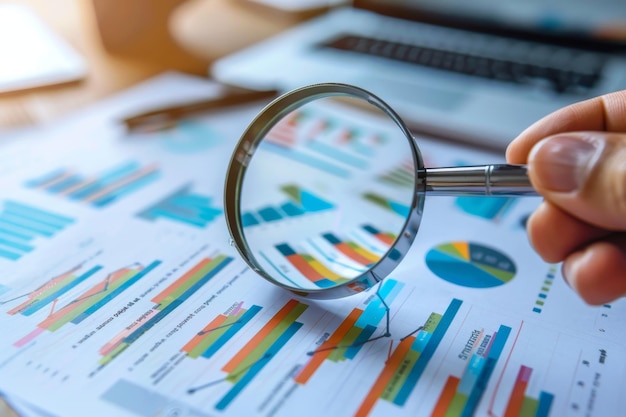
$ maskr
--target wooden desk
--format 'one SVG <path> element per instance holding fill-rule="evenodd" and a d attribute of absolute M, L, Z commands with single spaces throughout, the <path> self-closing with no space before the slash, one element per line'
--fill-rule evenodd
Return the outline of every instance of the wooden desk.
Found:
<path fill-rule="evenodd" d="M 176 70 L 204 76 L 211 61 L 287 28 L 308 16 L 295 16 L 253 6 L 242 0 L 12 0 L 29 6 L 55 31 L 85 57 L 88 67 L 88 75 L 84 81 L 70 85 L 52 87 L 0 96 L 0 130 L 21 125 L 45 123 L 166 70 Z M 101 31 L 108 28 L 108 36 L 101 36 Z"/>

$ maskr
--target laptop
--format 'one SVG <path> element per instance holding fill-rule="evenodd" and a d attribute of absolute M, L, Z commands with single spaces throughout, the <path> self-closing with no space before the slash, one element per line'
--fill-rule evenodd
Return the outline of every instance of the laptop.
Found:
<path fill-rule="evenodd" d="M 350 83 L 369 90 L 390 104 L 415 131 L 502 150 L 524 128 L 543 116 L 565 105 L 608 92 L 626 88 L 626 8 L 621 0 L 556 0 L 548 2 L 541 0 L 512 1 L 488 0 L 354 0 L 351 5 L 335 9 L 266 40 L 215 61 L 209 71 L 211 76 L 221 82 L 252 88 L 274 88 L 285 91 L 305 85 L 322 82 Z"/>

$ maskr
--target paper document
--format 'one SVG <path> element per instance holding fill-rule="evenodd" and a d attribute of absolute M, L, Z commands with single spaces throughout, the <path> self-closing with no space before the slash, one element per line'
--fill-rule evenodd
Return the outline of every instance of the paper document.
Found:
<path fill-rule="evenodd" d="M 417 239 L 405 259 L 376 289 L 343 299 L 320 301 L 301 298 L 271 285 L 248 268 L 231 245 L 223 214 L 223 182 L 230 154 L 243 130 L 261 108 L 258 104 L 181 121 L 173 130 L 127 136 L 116 121 L 125 112 L 162 100 L 180 100 L 195 94 L 217 94 L 217 86 L 190 76 L 169 73 L 85 110 L 28 143 L 9 144 L 0 156 L 0 392 L 30 409 L 58 417 L 247 416 L 495 416 L 502 417 L 621 416 L 626 406 L 626 301 L 595 307 L 586 306 L 563 281 L 559 265 L 544 263 L 528 244 L 524 222 L 541 199 L 429 197 Z M 502 162 L 502 156 L 418 138 L 427 167 Z M 283 201 L 300 207 L 300 216 L 266 216 L 268 207 L 248 207 L 258 229 L 270 232 L 277 222 L 307 221 L 317 214 L 302 198 L 313 178 L 294 174 L 285 179 L 291 186 Z M 385 146 L 353 131 L 352 140 L 342 142 L 344 152 L 359 154 L 364 164 L 356 166 L 335 160 L 346 171 L 376 166 L 376 146 Z M 362 255 L 381 249 L 388 236 L 364 224 L 340 239 Z M 343 256 L 334 245 L 322 244 L 320 235 L 287 243 L 294 252 L 320 263 Z M 403 188 L 412 170 L 403 165 L 390 168 L 379 180 Z M 395 206 L 371 198 L 371 210 L 390 215 Z M 339 117 L 327 125 L 349 129 L 349 122 Z M 276 262 L 290 262 L 285 253 L 271 252 Z"/>

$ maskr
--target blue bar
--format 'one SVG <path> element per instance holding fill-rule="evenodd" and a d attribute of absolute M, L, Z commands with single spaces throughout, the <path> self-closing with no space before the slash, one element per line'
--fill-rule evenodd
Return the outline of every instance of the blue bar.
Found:
<path fill-rule="evenodd" d="M 97 207 L 102 207 L 107 205 L 111 203 L 120 197 L 146 185 L 157 179 L 159 176 L 159 171 L 154 171 L 149 173 L 144 176 L 116 189 L 109 193 L 91 202 L 91 204 Z"/>
<path fill-rule="evenodd" d="M 85 179 L 81 176 L 77 175 L 73 175 L 58 182 L 51 184 L 43 188 L 48 192 L 53 193 L 58 194 L 56 193 L 61 193 L 77 185 L 82 183 Z"/>
<path fill-rule="evenodd" d="M 266 222 L 276 221 L 282 219 L 283 217 L 275 208 L 271 207 L 268 207 L 261 209 L 258 211 L 258 215 Z"/>
<path fill-rule="evenodd" d="M 536 313 L 541 313 L 542 309 L 535 307 L 532 311 Z"/>
<path fill-rule="evenodd" d="M 155 207 L 148 212 L 152 218 L 156 218 L 161 217 L 178 222 L 181 222 L 192 226 L 201 227 L 206 227 L 207 222 L 201 219 L 198 219 L 194 216 L 189 213 L 185 214 L 181 213 L 181 210 L 165 209 Z"/>
<path fill-rule="evenodd" d="M 385 301 L 388 305 L 392 303 L 401 290 L 404 285 L 392 279 L 383 281 L 382 286 L 378 292 L 378 296 L 372 299 L 365 309 L 362 315 L 355 321 L 355 326 L 363 328 L 368 324 L 377 325 L 384 317 L 386 313 L 386 309 L 379 296 Z"/>
<path fill-rule="evenodd" d="M 67 173 L 67 169 L 58 169 L 35 179 L 30 180 L 25 183 L 26 187 L 34 188 L 42 186 L 42 185 L 57 179 L 61 177 Z"/>
<path fill-rule="evenodd" d="M 248 212 L 242 214 L 241 217 L 242 226 L 245 227 L 257 225 L 260 223 L 256 218 L 253 213 Z"/>
<path fill-rule="evenodd" d="M 208 207 L 211 203 L 212 198 L 191 193 L 186 190 L 184 190 L 188 193 L 184 194 L 179 193 L 170 197 L 167 201 L 173 205 L 186 207 L 199 208 Z M 186 187 L 188 190 L 189 186 Z"/>
<path fill-rule="evenodd" d="M 380 231 L 374 227 L 370 225 L 363 225 L 362 227 L 363 229 L 371 234 L 376 235 L 380 233 Z"/>
<path fill-rule="evenodd" d="M 305 214 L 305 212 L 303 209 L 292 202 L 287 202 L 280 206 L 281 210 L 286 213 L 289 217 L 296 217 Z"/>
<path fill-rule="evenodd" d="M 32 219 L 60 225 L 66 225 L 74 223 L 74 219 L 54 213 L 43 210 L 12 201 L 5 201 L 4 206 L 4 211 L 26 216 Z"/>
<path fill-rule="evenodd" d="M 234 323 L 210 346 L 203 352 L 201 356 L 205 358 L 210 358 L 229 340 L 263 308 L 254 304 Z"/>
<path fill-rule="evenodd" d="M 471 394 L 476 382 L 479 378 L 482 372 L 487 361 L 487 359 L 477 354 L 473 354 L 461 378 L 460 383 L 456 391 L 467 396 Z"/>
<path fill-rule="evenodd" d="M 100 270 L 103 266 L 95 266 L 82 275 L 73 280 L 72 282 L 46 297 L 31 304 L 20 313 L 25 316 L 29 316 L 38 311 L 49 303 L 53 301 L 57 298 L 76 286 Z"/>
<path fill-rule="evenodd" d="M 132 333 L 126 337 L 122 339 L 122 343 L 129 345 L 122 349 L 118 350 L 112 358 L 116 357 L 125 350 L 125 348 L 132 344 L 155 325 L 163 319 L 184 302 L 180 299 L 176 299 L 166 306 L 165 308 L 161 310 Z"/>
<path fill-rule="evenodd" d="M 301 327 L 303 323 L 293 322 L 267 350 L 261 358 L 251 366 L 245 374 L 237 382 L 225 396 L 216 404 L 215 408 L 218 410 L 225 410 L 230 404 L 264 367 L 270 361 Z"/>
<path fill-rule="evenodd" d="M 395 398 L 394 403 L 401 406 L 405 404 L 411 392 L 417 383 L 444 336 L 463 302 L 458 299 L 453 299 L 445 312 L 436 328 L 432 334 L 428 343 L 410 372 L 402 387 Z"/>
<path fill-rule="evenodd" d="M 59 231 L 67 227 L 66 223 L 61 224 L 52 222 L 48 222 L 31 217 L 27 215 L 14 213 L 5 211 L 0 215 L 0 217 L 7 221 L 16 223 L 17 224 L 23 224 L 44 229 L 54 233 Z"/>
<path fill-rule="evenodd" d="M 543 391 L 541 391 L 539 397 L 539 403 L 534 417 L 548 417 L 549 415 L 551 406 L 554 399 L 554 395 Z"/>
<path fill-rule="evenodd" d="M 280 245 L 276 245 L 276 249 L 284 256 L 287 257 L 293 255 L 297 254 L 296 253 L 288 244 L 278 244 Z"/>
<path fill-rule="evenodd" d="M 344 163 L 358 169 L 367 169 L 369 165 L 368 161 L 337 149 L 337 146 L 328 145 L 318 141 L 310 141 L 306 143 L 308 148 L 327 157 L 335 160 L 341 163 Z"/>
<path fill-rule="evenodd" d="M 343 356 L 347 359 L 353 359 L 360 350 L 364 345 L 373 335 L 377 328 L 376 326 L 366 325 L 365 327 L 357 337 L 354 342 L 351 346 L 347 348 Z"/>
<path fill-rule="evenodd" d="M 267 142 L 261 149 L 290 159 L 312 167 L 321 171 L 343 178 L 350 178 L 350 171 L 334 164 L 326 161 L 298 151 L 284 148 L 278 145 Z"/>
<path fill-rule="evenodd" d="M 336 245 L 342 243 L 342 241 L 333 234 L 331 233 L 325 233 L 321 236 L 325 239 L 331 244 Z"/>
<path fill-rule="evenodd" d="M 117 167 L 106 173 L 102 174 L 98 180 L 94 180 L 85 186 L 69 194 L 69 198 L 81 200 L 88 197 L 100 191 L 108 185 L 125 177 L 138 170 L 139 165 L 136 161 L 132 161 L 124 165 Z"/>
<path fill-rule="evenodd" d="M 23 254 L 19 254 L 6 250 L 0 249 L 0 257 L 2 257 L 13 261 L 19 259 L 22 255 Z"/>
<path fill-rule="evenodd" d="M 8 247 L 17 251 L 26 253 L 30 252 L 35 249 L 34 248 L 33 246 L 28 245 L 18 242 L 12 241 L 14 240 L 9 240 L 2 238 L 0 238 L 0 245 L 3 246 Z"/>
<path fill-rule="evenodd" d="M 122 285 L 117 288 L 108 294 L 99 301 L 91 306 L 73 319 L 71 322 L 74 324 L 78 324 L 102 307 L 125 290 L 131 286 L 158 266 L 162 262 L 157 260 L 152 263 L 140 271 Z"/>
<path fill-rule="evenodd" d="M 25 230 L 30 231 L 39 235 L 43 236 L 50 237 L 57 233 L 61 229 L 57 229 L 46 226 L 36 222 L 29 219 L 17 217 L 12 215 L 8 213 L 2 213 L 0 216 L 0 222 L 3 224 L 9 224 L 21 229 Z"/>
<path fill-rule="evenodd" d="M 14 227 L 13 229 L 15 230 L 10 230 L 4 227 L 0 227 L 0 236 L 2 236 L 6 238 L 17 239 L 25 241 L 30 241 L 36 237 L 36 235 L 20 232 L 16 232 Z"/>
<path fill-rule="evenodd" d="M 511 328 L 507 326 L 501 325 L 495 336 L 490 349 L 487 355 L 487 359 L 479 377 L 470 394 L 464 407 L 461 417 L 472 417 L 487 387 L 490 378 L 506 343 L 511 331 Z"/>

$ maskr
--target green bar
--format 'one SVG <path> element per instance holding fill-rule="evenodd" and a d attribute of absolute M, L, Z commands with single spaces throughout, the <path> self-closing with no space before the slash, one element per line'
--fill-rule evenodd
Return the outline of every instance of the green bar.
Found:
<path fill-rule="evenodd" d="M 387 401 L 392 402 L 394 401 L 398 393 L 403 386 L 411 371 L 418 359 L 421 353 L 413 350 L 409 350 L 402 362 L 388 383 L 380 398 Z"/>
<path fill-rule="evenodd" d="M 333 362 L 336 362 L 345 360 L 344 355 L 348 347 L 352 346 L 358 335 L 364 330 L 358 327 L 353 326 L 346 334 L 342 340 L 337 344 L 342 347 L 333 350 L 327 359 Z"/>
<path fill-rule="evenodd" d="M 107 290 L 93 295 L 83 300 L 84 302 L 61 317 L 47 328 L 49 331 L 53 332 L 57 330 L 74 319 L 85 311 L 104 298 L 110 293 L 136 275 L 140 271 L 134 270 L 129 271 L 114 282 L 109 284 Z M 75 300 L 71 302 L 77 301 Z"/>
<path fill-rule="evenodd" d="M 545 304 L 544 301 L 538 300 L 536 301 L 536 305 L 543 306 Z"/>
<path fill-rule="evenodd" d="M 101 358 L 99 362 L 99 364 L 104 365 L 108 364 L 111 361 L 118 355 L 124 351 L 130 344 L 124 342 L 120 344 L 119 344 L 114 350 L 107 355 Z"/>
<path fill-rule="evenodd" d="M 162 300 L 158 307 L 159 310 L 162 310 L 166 307 L 172 302 L 177 299 L 198 281 L 204 277 L 208 273 L 221 263 L 226 257 L 225 255 L 219 255 L 215 258 L 177 288 L 177 289 Z"/>
<path fill-rule="evenodd" d="M 552 285 L 552 281 L 550 280 L 546 280 L 545 279 L 544 284 L 548 286 Z"/>
<path fill-rule="evenodd" d="M 71 274 L 63 279 L 62 281 L 48 288 L 43 292 L 37 295 L 36 298 L 31 300 L 30 303 L 33 304 L 41 300 L 58 291 L 68 285 L 77 278 L 77 275 Z"/>
<path fill-rule="evenodd" d="M 544 292 L 547 292 L 551 289 L 549 288 L 545 286 L 540 289 Z"/>
<path fill-rule="evenodd" d="M 468 398 L 467 395 L 457 392 L 453 398 L 446 412 L 445 417 L 460 417 L 462 414 L 466 403 Z"/>
<path fill-rule="evenodd" d="M 239 381 L 253 365 L 260 361 L 267 350 L 308 307 L 306 304 L 299 303 L 274 329 L 273 328 L 264 340 L 260 343 L 255 348 L 225 379 L 230 382 L 235 383 Z"/>
<path fill-rule="evenodd" d="M 529 397 L 525 397 L 518 417 L 534 417 L 537 411 L 539 403 L 538 399 L 534 399 Z"/>
<path fill-rule="evenodd" d="M 195 359 L 202 355 L 203 352 L 205 351 L 221 336 L 237 321 L 246 310 L 242 309 L 238 315 L 234 316 L 229 316 L 219 325 L 217 329 L 211 331 L 204 336 L 203 340 L 191 351 L 187 355 L 191 358 Z"/>
<path fill-rule="evenodd" d="M 431 334 L 435 331 L 435 330 L 439 323 L 442 317 L 442 315 L 437 313 L 432 313 L 429 317 L 424 326 L 423 332 L 424 331 Z"/>

